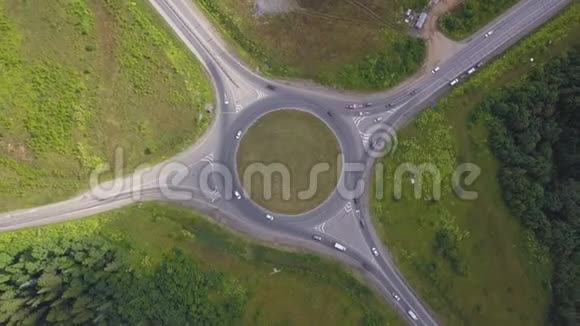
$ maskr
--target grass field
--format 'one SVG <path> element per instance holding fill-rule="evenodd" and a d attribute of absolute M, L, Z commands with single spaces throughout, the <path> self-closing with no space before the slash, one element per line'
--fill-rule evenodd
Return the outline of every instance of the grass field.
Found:
<path fill-rule="evenodd" d="M 255 0 L 192 0 L 203 9 L 245 59 L 264 73 L 279 77 L 310 79 L 334 87 L 366 90 L 387 88 L 395 85 L 405 77 L 418 70 L 424 60 L 425 46 L 422 40 L 409 37 L 406 33 L 406 27 L 401 23 L 403 10 L 407 8 L 420 8 L 427 4 L 427 0 L 391 0 L 387 1 L 373 0 L 364 1 L 354 0 L 298 0 L 301 9 L 289 13 L 259 17 L 255 15 Z"/>
<path fill-rule="evenodd" d="M 468 0 L 462 2 L 453 11 L 439 19 L 439 27 L 448 36 L 456 40 L 462 40 L 478 30 L 517 2 L 517 0 Z"/>
<path fill-rule="evenodd" d="M 400 133 L 398 151 L 384 161 L 387 188 L 384 199 L 373 201 L 374 221 L 385 243 L 411 284 L 437 313 L 445 324 L 457 325 L 544 325 L 550 296 L 551 265 L 547 249 L 540 246 L 531 233 L 522 229 L 517 219 L 511 216 L 503 201 L 497 178 L 498 165 L 488 147 L 486 123 L 476 110 L 481 100 L 504 85 L 522 77 L 531 69 L 580 41 L 575 31 L 580 25 L 580 5 L 575 5 L 537 32 L 521 42 L 500 59 L 494 62 L 438 103 L 436 109 L 427 111 Z M 393 198 L 393 172 L 397 165 L 404 162 L 418 164 L 429 162 L 435 163 L 443 176 L 442 199 L 438 201 L 429 200 L 430 186 L 434 178 L 427 178 L 422 199 L 413 199 L 410 179 L 405 179 L 403 197 L 400 201 Z M 481 169 L 481 174 L 474 184 L 465 188 L 478 191 L 479 198 L 471 201 L 461 200 L 452 191 L 450 177 L 456 167 L 465 162 L 476 163 Z M 549 39 L 555 41 L 551 47 L 546 46 Z M 530 56 L 536 59 L 534 65 L 529 62 Z"/>
<path fill-rule="evenodd" d="M 92 234 L 99 234 L 119 245 L 129 256 L 134 267 L 140 270 L 154 269 L 165 255 L 175 248 L 181 249 L 204 270 L 219 272 L 233 279 L 238 292 L 243 290 L 247 299 L 239 325 L 403 325 L 397 316 L 372 292 L 338 264 L 309 254 L 288 252 L 269 248 L 245 240 L 229 232 L 186 209 L 168 204 L 151 203 L 127 208 L 84 220 L 16 233 L 0 233 L 0 253 L 3 246 L 23 245 L 27 243 L 42 243 L 42 239 L 69 236 L 88 237 Z M 279 273 L 272 274 L 274 268 L 279 269 Z"/>
<path fill-rule="evenodd" d="M 241 141 L 237 155 L 237 163 L 238 173 L 246 191 L 255 202 L 268 210 L 276 213 L 293 214 L 298 214 L 306 212 L 320 205 L 335 189 L 340 169 L 337 165 L 339 161 L 340 147 L 332 131 L 320 120 L 309 113 L 297 110 L 280 110 L 268 114 L 262 117 L 246 132 Z M 280 163 L 289 174 L 288 182 L 285 183 L 281 173 L 272 174 L 272 186 L 264 188 L 266 180 L 258 173 L 251 173 L 256 162 L 275 168 Z M 316 166 L 320 163 L 327 165 L 311 184 L 310 180 L 311 172 L 316 172 Z M 306 190 L 311 185 L 316 186 L 314 194 L 303 197 L 299 196 L 300 192 Z M 245 174 L 252 179 L 245 180 Z M 289 197 L 283 197 L 286 190 Z M 271 191 L 271 198 L 268 197 L 268 191 Z"/>
<path fill-rule="evenodd" d="M 126 172 L 142 163 L 162 160 L 195 141 L 205 130 L 212 119 L 203 108 L 211 102 L 211 89 L 203 70 L 144 0 L 132 3 L 119 0 L 94 1 L 84 0 L 27 1 L 3 0 L 0 4 L 0 211 L 41 204 L 65 198 L 88 186 L 88 172 L 101 163 L 113 162 L 114 148 L 122 147 Z"/>

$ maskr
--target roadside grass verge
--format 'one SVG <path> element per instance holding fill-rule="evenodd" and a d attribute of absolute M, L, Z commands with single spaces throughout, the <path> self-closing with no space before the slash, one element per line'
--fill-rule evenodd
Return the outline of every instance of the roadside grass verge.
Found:
<path fill-rule="evenodd" d="M 222 273 L 232 286 L 246 297 L 239 325 L 317 325 L 324 324 L 337 325 L 341 324 L 358 325 L 402 325 L 401 321 L 380 298 L 337 263 L 305 253 L 293 253 L 263 246 L 244 239 L 225 230 L 187 209 L 164 203 L 147 203 L 126 208 L 79 221 L 16 232 L 0 234 L 0 251 L 6 246 L 25 246 L 38 243 L 47 238 L 79 237 L 84 238 L 98 235 L 107 239 L 126 254 L 131 266 L 142 273 L 156 269 L 166 255 L 178 248 L 206 273 Z M 273 273 L 275 267 L 279 272 Z"/>
<path fill-rule="evenodd" d="M 461 40 L 472 34 L 491 21 L 496 17 L 516 3 L 518 0 L 468 0 L 462 2 L 452 11 L 439 19 L 439 27 L 441 31 L 451 38 L 457 40 Z"/>
<path fill-rule="evenodd" d="M 238 174 L 241 183 L 248 194 L 257 204 L 272 212 L 295 215 L 307 212 L 315 208 L 324 202 L 336 187 L 340 169 L 339 162 L 340 147 L 334 134 L 325 123 L 312 114 L 294 109 L 288 109 L 271 112 L 261 117 L 246 131 L 242 138 L 236 155 Z M 322 170 L 316 177 L 318 182 L 312 186 L 310 180 L 311 174 L 319 164 L 324 164 L 327 169 Z M 299 194 L 314 185 L 316 190 L 310 197 L 301 199 Z M 288 180 L 284 180 L 284 171 L 288 171 Z M 253 169 L 263 164 L 264 169 Z M 270 170 L 277 173 L 269 173 L 264 171 Z M 266 178 L 271 178 L 271 186 Z M 289 198 L 284 197 L 289 194 Z"/>
<path fill-rule="evenodd" d="M 423 41 L 407 35 L 405 26 L 402 22 L 403 10 L 407 8 L 421 8 L 428 2 L 423 0 L 383 1 L 376 0 L 368 1 L 347 0 L 333 1 L 307 0 L 299 1 L 300 9 L 287 13 L 275 15 L 255 16 L 255 0 L 226 0 L 218 2 L 209 0 L 191 0 L 199 6 L 246 61 L 265 74 L 282 78 L 296 78 L 312 80 L 332 87 L 365 90 L 385 89 L 393 86 L 419 69 L 423 62 L 425 54 L 425 45 Z"/>
<path fill-rule="evenodd" d="M 123 163 L 127 173 L 139 164 L 159 161 L 174 154 L 193 142 L 204 132 L 212 118 L 204 112 L 205 105 L 211 103 L 211 89 L 202 67 L 172 34 L 146 2 L 64 0 L 27 2 L 7 0 L 0 4 L 0 211 L 42 204 L 68 197 L 88 186 L 88 172 L 102 163 L 112 162 L 115 148 L 123 148 Z"/>
<path fill-rule="evenodd" d="M 524 230 L 505 205 L 497 179 L 498 163 L 490 151 L 485 117 L 478 114 L 477 109 L 482 100 L 508 84 L 520 79 L 536 66 L 540 65 L 574 45 L 580 43 L 580 39 L 575 32 L 580 25 L 580 5 L 576 2 L 567 10 L 511 49 L 502 57 L 491 63 L 439 102 L 435 108 L 423 113 L 399 134 L 399 146 L 395 155 L 383 160 L 386 183 L 384 199 L 372 201 L 373 218 L 379 233 L 410 283 L 437 313 L 444 324 L 463 325 L 541 325 L 545 323 L 550 299 L 551 261 L 547 249 L 540 245 L 531 232 Z M 394 199 L 393 186 L 394 171 L 399 164 L 408 162 L 415 164 L 434 163 L 441 172 L 443 183 L 441 201 L 433 201 L 430 197 L 433 178 L 426 175 L 421 198 L 415 200 L 409 174 L 403 180 L 403 194 L 400 200 Z M 463 200 L 453 193 L 450 179 L 454 169 L 462 163 L 473 163 L 481 168 L 481 174 L 473 185 L 464 187 L 478 192 L 477 200 Z M 534 63 L 530 63 L 529 57 L 535 57 Z M 555 43 L 547 47 L 549 39 Z"/>

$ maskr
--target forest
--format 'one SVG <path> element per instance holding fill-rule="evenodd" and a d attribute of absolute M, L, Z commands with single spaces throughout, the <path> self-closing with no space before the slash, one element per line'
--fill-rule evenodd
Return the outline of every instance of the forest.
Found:
<path fill-rule="evenodd" d="M 98 235 L 88 238 L 65 237 L 19 248 L 15 250 L 5 249 L 0 253 L 0 325 L 65 324 L 135 325 L 140 324 L 171 325 L 184 325 L 191 323 L 198 325 L 219 325 L 230 324 L 241 315 L 246 298 L 245 292 L 236 290 L 236 282 L 217 272 L 203 272 L 193 262 L 180 251 L 176 250 L 166 255 L 158 266 L 150 271 L 146 268 L 138 270 L 127 262 L 126 255 L 108 240 Z"/>
<path fill-rule="evenodd" d="M 501 164 L 498 176 L 505 201 L 514 215 L 519 218 L 524 226 L 532 230 L 540 242 L 550 249 L 553 267 L 551 285 L 552 296 L 549 323 L 557 325 L 578 325 L 580 313 L 580 88 L 580 49 L 576 48 L 533 72 L 530 76 L 508 87 L 482 104 L 482 109 L 490 114 L 490 147 Z"/>

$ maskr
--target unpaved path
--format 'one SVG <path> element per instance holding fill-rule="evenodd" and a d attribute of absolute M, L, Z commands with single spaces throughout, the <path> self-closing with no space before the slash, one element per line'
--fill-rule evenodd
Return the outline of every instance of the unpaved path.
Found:
<path fill-rule="evenodd" d="M 441 62 L 449 58 L 462 48 L 463 44 L 450 39 L 438 31 L 437 21 L 439 17 L 443 16 L 460 3 L 463 0 L 441 0 L 438 4 L 433 7 L 430 12 L 421 35 L 426 41 L 428 50 L 424 67 L 425 70 L 430 70 L 436 66 Z"/>

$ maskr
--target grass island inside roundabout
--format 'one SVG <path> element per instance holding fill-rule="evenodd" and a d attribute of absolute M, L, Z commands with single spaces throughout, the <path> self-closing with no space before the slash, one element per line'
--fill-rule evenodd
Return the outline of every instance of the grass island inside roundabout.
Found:
<path fill-rule="evenodd" d="M 243 135 L 237 153 L 237 165 L 238 175 L 246 193 L 256 204 L 273 213 L 289 215 L 298 215 L 309 211 L 321 205 L 335 189 L 340 175 L 340 146 L 333 132 L 322 120 L 312 114 L 296 109 L 284 109 L 267 113 L 255 122 Z M 271 185 L 268 185 L 268 180 L 271 176 Z"/>

